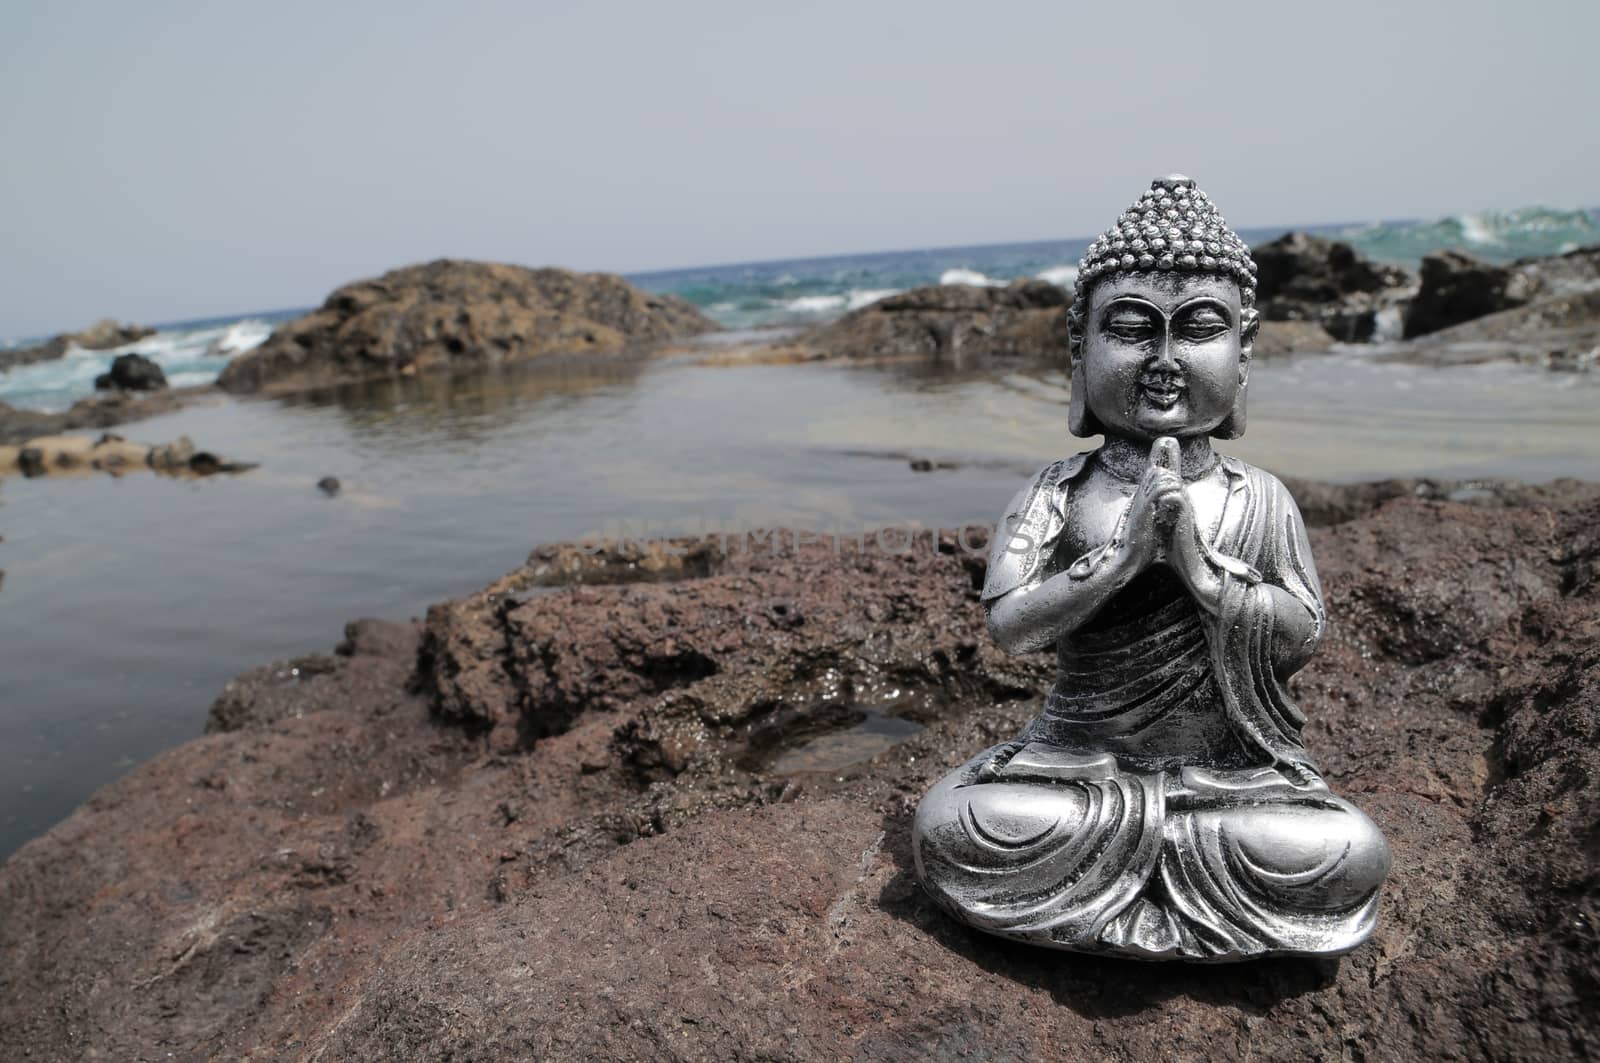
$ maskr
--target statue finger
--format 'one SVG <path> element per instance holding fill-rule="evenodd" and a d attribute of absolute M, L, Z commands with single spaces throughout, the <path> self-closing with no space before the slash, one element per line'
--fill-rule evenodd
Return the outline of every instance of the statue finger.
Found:
<path fill-rule="evenodd" d="M 1151 467 L 1168 470 L 1176 474 L 1181 470 L 1181 456 L 1178 442 L 1174 437 L 1164 436 L 1157 439 L 1151 447 Z"/>

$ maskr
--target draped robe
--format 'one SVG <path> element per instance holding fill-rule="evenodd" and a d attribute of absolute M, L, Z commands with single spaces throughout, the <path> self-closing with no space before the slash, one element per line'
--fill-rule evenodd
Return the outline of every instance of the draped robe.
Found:
<path fill-rule="evenodd" d="M 1137 956 L 1222 960 L 1285 952 L 1339 953 L 1369 936 L 1389 852 L 1382 836 L 1363 814 L 1328 791 L 1301 745 L 1302 716 L 1285 683 L 1310 654 L 1326 626 L 1323 604 L 1302 521 L 1288 492 L 1272 475 L 1224 456 L 1229 491 L 1209 553 L 1223 581 L 1217 614 L 1202 611 L 1174 579 L 1155 570 L 1138 593 L 1126 589 L 1091 623 L 1058 643 L 1058 678 L 1041 714 L 1013 742 L 986 751 L 939 783 L 919 807 L 913 839 L 919 875 L 932 894 L 964 920 L 989 931 L 1058 947 Z M 1095 552 L 1074 560 L 1062 547 L 1073 483 L 1082 475 L 1087 454 L 1048 465 L 1020 494 L 996 533 L 983 597 L 986 603 L 1073 567 L 1095 564 Z M 1311 614 L 1310 635 L 1286 638 L 1269 585 L 1279 587 Z"/>

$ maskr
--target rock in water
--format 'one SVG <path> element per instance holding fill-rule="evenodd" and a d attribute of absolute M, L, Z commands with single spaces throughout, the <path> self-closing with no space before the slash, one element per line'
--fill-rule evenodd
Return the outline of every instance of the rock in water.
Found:
<path fill-rule="evenodd" d="M 1265 321 L 1308 321 L 1321 325 L 1335 340 L 1363 342 L 1374 338 L 1378 311 L 1401 300 L 1412 280 L 1404 270 L 1370 261 L 1347 243 L 1299 232 L 1291 232 L 1251 250 L 1258 269 L 1257 305 Z"/>
<path fill-rule="evenodd" d="M 1066 310 L 1072 296 L 1062 287 L 1040 280 L 1024 279 L 1002 287 L 939 285 L 914 289 L 879 300 L 803 336 L 802 342 L 830 356 L 853 358 L 890 358 L 921 357 L 941 364 L 962 365 L 994 358 L 1033 358 L 1065 362 L 1068 354 Z"/>
<path fill-rule="evenodd" d="M 38 346 L 0 351 L 0 371 L 23 365 L 60 358 L 73 346 L 88 350 L 105 350 L 131 343 L 154 334 L 155 329 L 137 325 L 119 323 L 112 319 L 103 319 L 88 328 L 76 333 L 63 333 Z"/>
<path fill-rule="evenodd" d="M 167 387 L 167 380 L 161 366 L 145 356 L 135 352 L 116 356 L 109 372 L 98 376 L 94 382 L 96 390 L 112 390 L 155 391 Z"/>
<path fill-rule="evenodd" d="M 1538 285 L 1531 275 L 1520 270 L 1486 263 L 1460 251 L 1445 250 L 1426 254 L 1422 260 L 1420 289 L 1405 314 L 1404 337 L 1410 338 L 1430 333 L 1477 318 L 1522 305 L 1537 293 Z"/>
<path fill-rule="evenodd" d="M 615 275 L 453 260 L 442 260 L 400 269 L 337 289 L 319 310 L 276 329 L 266 342 L 234 359 L 219 376 L 218 385 L 231 392 L 280 391 L 423 372 L 473 370 L 550 355 L 610 351 L 715 330 L 718 326 L 681 298 L 644 292 Z"/>

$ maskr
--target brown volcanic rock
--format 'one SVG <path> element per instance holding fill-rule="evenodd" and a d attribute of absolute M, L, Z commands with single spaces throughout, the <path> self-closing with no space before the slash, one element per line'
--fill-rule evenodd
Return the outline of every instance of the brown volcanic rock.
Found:
<path fill-rule="evenodd" d="M 318 311 L 277 328 L 265 343 L 231 361 L 217 381 L 223 389 L 235 392 L 277 391 L 429 371 L 467 371 L 549 355 L 620 351 L 627 347 L 714 330 L 718 327 L 683 299 L 643 292 L 615 275 L 454 260 L 441 260 L 394 270 L 376 279 L 356 282 L 334 291 Z"/>
<path fill-rule="evenodd" d="M 829 356 L 864 359 L 924 358 L 941 364 L 964 365 L 992 358 L 1029 358 L 1066 362 L 1068 349 L 1065 315 L 1072 296 L 1065 289 L 1041 280 L 1019 280 L 1003 287 L 939 285 L 914 289 L 888 297 L 803 335 L 801 342 Z"/>
<path fill-rule="evenodd" d="M 0 1056 L 383 1058 L 960 1058 L 1565 1059 L 1600 1050 L 1595 980 L 1600 729 L 1600 501 L 1493 508 L 1402 498 L 1351 501 L 1352 520 L 1312 532 L 1335 628 L 1297 684 L 1311 748 L 1335 783 L 1387 831 L 1396 859 L 1375 940 L 1339 964 L 1281 960 L 1218 968 L 1140 964 L 1027 949 L 965 930 L 934 909 L 913 883 L 907 839 L 911 809 L 934 778 L 1027 719 L 1052 670 L 1049 654 L 1006 659 L 988 643 L 974 589 L 983 565 L 948 537 L 903 556 L 822 545 L 795 554 L 733 545 L 675 582 L 576 587 L 532 596 L 547 555 L 480 594 L 433 610 L 414 658 L 415 628 L 366 624 L 308 673 L 253 672 L 224 695 L 228 727 L 134 770 L 0 868 Z M 854 761 L 801 741 L 839 739 L 866 708 L 915 721 L 926 729 Z"/>

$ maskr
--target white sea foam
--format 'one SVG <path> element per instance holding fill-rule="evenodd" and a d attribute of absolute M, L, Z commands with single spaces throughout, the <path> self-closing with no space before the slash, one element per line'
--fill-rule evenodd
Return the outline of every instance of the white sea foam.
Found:
<path fill-rule="evenodd" d="M 791 314 L 816 315 L 828 315 L 858 309 L 897 293 L 899 289 L 852 289 L 847 292 L 834 294 L 817 294 L 795 297 L 784 301 L 780 304 L 785 311 Z"/>
<path fill-rule="evenodd" d="M 1043 270 L 1036 274 L 1037 278 L 1064 288 L 1073 288 L 1078 276 L 1078 267 L 1074 265 L 1058 265 Z"/>
<path fill-rule="evenodd" d="M 978 271 L 965 268 L 953 268 L 944 271 L 941 275 L 939 284 L 944 285 L 962 285 L 986 287 L 994 287 L 1003 286 L 1007 282 L 995 280 Z"/>
<path fill-rule="evenodd" d="M 113 349 L 90 351 L 71 344 L 60 359 L 19 367 L 0 375 L 0 400 L 19 406 L 53 411 L 64 409 L 77 399 L 94 392 L 94 378 L 107 371 L 119 354 L 139 353 L 162 367 L 171 386 L 178 387 L 212 382 L 231 357 L 260 345 L 271 335 L 272 326 L 264 321 L 246 318 L 224 325 L 166 330 Z"/>
<path fill-rule="evenodd" d="M 899 293 L 899 289 L 853 289 L 848 293 L 847 302 L 847 309 L 856 310 L 888 297 Z"/>
<path fill-rule="evenodd" d="M 228 326 L 219 337 L 208 344 L 206 353 L 208 357 L 231 356 L 251 350 L 265 342 L 272 332 L 272 326 L 258 319 L 247 319 Z"/>
<path fill-rule="evenodd" d="M 808 295 L 787 300 L 782 304 L 784 309 L 793 313 L 812 314 L 821 314 L 843 309 L 846 305 L 846 295 Z"/>
<path fill-rule="evenodd" d="M 1390 306 L 1377 311 L 1374 317 L 1374 328 L 1372 340 L 1375 344 L 1400 340 L 1403 335 L 1403 314 L 1400 306 Z"/>
<path fill-rule="evenodd" d="M 1473 244 L 1481 245 L 1496 244 L 1501 240 L 1496 230 L 1494 219 L 1475 213 L 1465 213 L 1454 218 L 1461 230 L 1463 239 Z"/>

